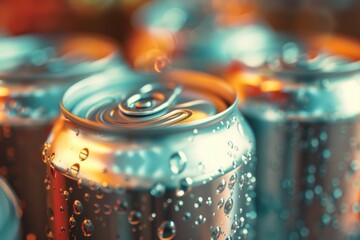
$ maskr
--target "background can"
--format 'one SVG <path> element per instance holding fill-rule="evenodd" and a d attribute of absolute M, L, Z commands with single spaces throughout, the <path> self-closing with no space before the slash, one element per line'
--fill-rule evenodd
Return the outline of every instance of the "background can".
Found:
<path fill-rule="evenodd" d="M 126 76 L 110 77 L 92 77 L 75 84 L 65 93 L 62 103 L 62 116 L 55 125 L 44 150 L 44 156 L 48 165 L 48 175 L 45 181 L 49 183 L 48 198 L 48 211 L 52 213 L 49 219 L 49 234 L 56 239 L 88 238 L 93 239 L 235 239 L 238 237 L 252 239 L 254 235 L 253 226 L 256 216 L 253 206 L 254 184 L 253 136 L 251 131 L 238 110 L 236 96 L 232 88 L 223 81 L 206 74 L 182 70 L 166 72 L 160 75 L 146 75 L 130 73 Z M 97 89 L 93 88 L 99 80 L 104 84 Z"/>
<path fill-rule="evenodd" d="M 116 45 L 106 38 L 95 35 L 32 35 L 21 37 L 8 38 L 0 39 L 1 62 L 0 71 L 0 104 L 1 108 L 0 119 L 1 132 L 0 137 L 0 174 L 6 178 L 19 198 L 21 208 L 23 213 L 22 220 L 24 235 L 33 239 L 45 239 L 46 211 L 46 200 L 44 184 L 45 167 L 39 160 L 44 143 L 54 121 L 60 111 L 59 105 L 61 97 L 66 88 L 76 81 L 87 76 L 103 72 L 120 64 L 119 53 Z"/>
<path fill-rule="evenodd" d="M 0 222 L 0 235 L 3 239 L 14 240 L 20 240 L 20 211 L 17 199 L 11 188 L 10 188 L 5 180 L 0 176 L 0 217 L 1 215 Z"/>
<path fill-rule="evenodd" d="M 257 239 L 335 239 L 359 239 L 359 203 L 360 199 L 359 170 L 359 143 L 360 85 L 359 78 L 360 66 L 352 56 L 342 55 L 334 49 L 329 49 L 330 45 L 320 46 L 311 41 L 301 43 L 289 42 L 283 46 L 283 51 L 259 68 L 240 72 L 231 81 L 238 90 L 242 99 L 241 110 L 254 131 L 257 145 L 257 210 L 258 216 Z"/>

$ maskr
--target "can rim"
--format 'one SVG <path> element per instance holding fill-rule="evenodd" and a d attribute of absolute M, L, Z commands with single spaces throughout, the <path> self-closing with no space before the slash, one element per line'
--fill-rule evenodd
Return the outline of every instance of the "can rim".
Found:
<path fill-rule="evenodd" d="M 174 132 L 188 130 L 193 130 L 194 128 L 198 128 L 208 126 L 215 122 L 217 122 L 224 118 L 231 115 L 234 111 L 238 111 L 238 99 L 236 91 L 227 83 L 221 79 L 210 74 L 193 71 L 177 69 L 178 70 L 172 70 L 162 74 L 166 76 L 181 77 L 181 73 L 191 73 L 208 78 L 201 84 L 213 84 L 213 88 L 221 89 L 227 93 L 227 95 L 223 97 L 227 104 L 227 108 L 224 110 L 215 114 L 202 119 L 193 121 L 179 125 L 173 125 L 158 127 L 157 126 L 129 128 L 123 127 L 116 127 L 80 117 L 72 113 L 66 106 L 64 102 L 67 95 L 65 95 L 71 91 L 75 91 L 83 88 L 82 83 L 87 82 L 89 83 L 94 82 L 98 82 L 99 79 L 96 76 L 85 79 L 75 84 L 70 88 L 67 91 L 64 95 L 60 103 L 60 107 L 63 117 L 64 117 L 79 126 L 85 128 L 117 135 L 154 135 L 165 134 L 170 132 Z M 181 79 L 177 79 L 176 81 L 181 81 Z"/>
<path fill-rule="evenodd" d="M 30 34 L 17 37 L 5 37 L 0 40 L 0 45 L 6 42 L 15 46 L 25 42 L 35 42 L 32 50 L 26 49 L 25 53 L 14 54 L 16 55 L 11 58 L 18 58 L 42 47 L 49 47 L 53 46 L 56 48 L 58 44 L 69 39 L 84 38 L 90 38 L 105 44 L 112 50 L 107 53 L 106 56 L 92 60 L 90 64 L 91 67 L 86 69 L 86 71 L 75 70 L 56 72 L 46 72 L 27 74 L 18 74 L 16 71 L 0 70 L 0 77 L 2 82 L 6 84 L 15 84 L 20 83 L 22 84 L 38 82 L 56 82 L 63 81 L 64 78 L 77 78 L 82 76 L 86 77 L 87 76 L 101 71 L 107 67 L 114 61 L 117 59 L 122 60 L 120 48 L 114 40 L 106 36 L 100 34 L 83 32 L 62 32 L 60 33 L 52 33 Z"/>

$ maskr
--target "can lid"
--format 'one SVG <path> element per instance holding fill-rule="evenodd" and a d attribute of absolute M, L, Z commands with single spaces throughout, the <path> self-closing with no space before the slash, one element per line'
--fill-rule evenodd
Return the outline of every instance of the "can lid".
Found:
<path fill-rule="evenodd" d="M 198 124 L 206 122 L 225 111 L 237 101 L 235 92 L 224 82 L 210 75 L 189 71 L 170 71 L 160 75 L 128 73 L 124 75 L 110 76 L 95 76 L 82 81 L 71 87 L 65 94 L 62 101 L 62 111 L 66 117 L 89 126 L 113 129 L 122 129 L 140 130 L 170 126 L 181 126 Z M 102 83 L 101 87 L 94 89 L 94 88 L 100 80 Z"/>
<path fill-rule="evenodd" d="M 271 74 L 277 76 L 289 77 L 294 80 L 311 80 L 315 77 L 333 77 L 345 74 L 349 74 L 360 71 L 360 61 L 355 61 L 346 56 L 332 53 L 332 52 L 318 46 L 315 48 L 311 46 L 311 42 L 303 42 L 289 42 L 283 45 L 282 49 L 279 51 L 269 55 L 260 67 L 255 69 L 262 73 Z"/>
<path fill-rule="evenodd" d="M 65 78 L 77 77 L 101 71 L 120 59 L 119 51 L 116 44 L 111 40 L 99 35 L 91 34 L 42 34 L 40 35 L 30 35 L 19 37 L 8 37 L 0 39 L 0 52 L 2 53 L 0 57 L 0 74 L 1 80 L 7 84 L 11 84 L 19 82 L 26 83 L 37 81 L 62 80 Z"/>

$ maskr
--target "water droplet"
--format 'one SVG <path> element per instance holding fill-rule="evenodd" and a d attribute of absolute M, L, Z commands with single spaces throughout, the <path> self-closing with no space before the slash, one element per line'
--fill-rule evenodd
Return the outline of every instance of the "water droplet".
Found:
<path fill-rule="evenodd" d="M 237 126 L 237 128 L 239 132 L 241 135 L 242 136 L 244 136 L 244 131 L 243 127 L 241 123 L 238 123 Z"/>
<path fill-rule="evenodd" d="M 158 237 L 162 240 L 169 240 L 174 238 L 176 234 L 176 227 L 174 222 L 172 221 L 165 221 L 163 222 L 162 222 L 158 229 L 157 234 L 158 232 Z"/>
<path fill-rule="evenodd" d="M 60 228 L 61 232 L 65 232 L 65 227 L 62 227 Z"/>
<path fill-rule="evenodd" d="M 229 121 L 226 121 L 226 128 L 229 129 L 231 124 Z"/>
<path fill-rule="evenodd" d="M 189 212 L 185 212 L 183 218 L 184 221 L 186 221 L 190 219 L 191 217 L 191 213 Z"/>
<path fill-rule="evenodd" d="M 110 205 L 106 204 L 105 204 L 103 208 L 105 209 L 103 210 L 105 215 L 110 215 L 112 211 L 112 209 Z"/>
<path fill-rule="evenodd" d="M 210 197 L 208 197 L 206 201 L 206 205 L 211 206 L 212 204 L 212 198 Z"/>
<path fill-rule="evenodd" d="M 225 214 L 229 214 L 231 212 L 233 205 L 233 200 L 234 199 L 230 198 L 226 201 L 224 208 L 224 212 Z"/>
<path fill-rule="evenodd" d="M 54 214 L 52 208 L 48 208 L 48 216 L 51 221 L 55 220 L 54 219 Z"/>
<path fill-rule="evenodd" d="M 93 206 L 93 212 L 96 214 L 100 213 L 100 205 L 98 203 L 94 203 Z"/>
<path fill-rule="evenodd" d="M 60 206 L 60 211 L 62 214 L 65 210 L 63 206 Z"/>
<path fill-rule="evenodd" d="M 232 233 L 235 233 L 240 227 L 238 222 L 236 221 L 234 221 L 231 226 L 231 229 Z"/>
<path fill-rule="evenodd" d="M 127 202 L 122 200 L 118 200 L 115 206 L 115 210 L 120 214 L 124 214 L 128 209 L 128 204 Z"/>
<path fill-rule="evenodd" d="M 46 190 L 50 190 L 51 186 L 51 182 L 49 176 L 47 175 L 44 180 L 44 185 Z"/>
<path fill-rule="evenodd" d="M 73 210 L 76 215 L 80 215 L 83 211 L 83 207 L 81 202 L 79 200 L 75 200 L 73 204 Z"/>
<path fill-rule="evenodd" d="M 211 233 L 211 240 L 217 240 L 220 236 L 221 232 L 221 228 L 218 226 L 217 226 L 214 228 L 213 229 Z"/>
<path fill-rule="evenodd" d="M 198 129 L 194 129 L 193 132 L 194 135 L 198 134 Z"/>
<path fill-rule="evenodd" d="M 70 198 L 70 193 L 69 192 L 65 190 L 64 192 L 63 190 L 63 193 L 65 200 L 69 200 Z"/>
<path fill-rule="evenodd" d="M 222 179 L 217 188 L 216 193 L 219 194 L 223 192 L 226 186 L 226 183 L 224 179 Z"/>
<path fill-rule="evenodd" d="M 232 149 L 234 146 L 232 141 L 228 141 L 228 146 Z"/>
<path fill-rule="evenodd" d="M 83 234 L 84 236 L 89 237 L 94 233 L 94 227 L 91 221 L 92 220 L 86 219 L 85 219 L 82 224 L 82 228 Z"/>
<path fill-rule="evenodd" d="M 76 221 L 74 217 L 72 215 L 69 219 L 69 224 L 70 228 L 74 228 L 76 225 Z"/>
<path fill-rule="evenodd" d="M 166 192 L 166 188 L 164 184 L 160 182 L 159 182 L 155 184 L 150 191 L 150 194 L 154 197 L 158 198 L 164 196 L 165 192 Z"/>
<path fill-rule="evenodd" d="M 73 164 L 70 169 L 70 172 L 71 176 L 76 177 L 78 174 L 80 169 L 80 165 L 77 163 L 75 164 Z"/>
<path fill-rule="evenodd" d="M 128 218 L 128 222 L 132 225 L 136 225 L 140 223 L 142 215 L 140 211 L 131 211 L 129 214 Z"/>
<path fill-rule="evenodd" d="M 53 239 L 54 239 L 54 235 L 52 229 L 49 227 L 47 227 L 46 232 L 46 236 L 48 240 Z"/>
<path fill-rule="evenodd" d="M 84 199 L 87 203 L 90 199 L 90 197 L 89 193 L 85 193 L 84 195 Z"/>
<path fill-rule="evenodd" d="M 201 162 L 199 162 L 198 165 L 198 172 L 200 173 L 204 173 L 205 169 L 205 165 Z"/>
<path fill-rule="evenodd" d="M 79 156 L 80 160 L 82 161 L 86 160 L 89 154 L 89 152 L 88 148 L 84 148 L 80 151 Z"/>
<path fill-rule="evenodd" d="M 95 188 L 96 194 L 95 194 L 97 199 L 103 199 L 104 195 L 104 194 L 100 186 L 98 185 L 96 185 Z"/>
<path fill-rule="evenodd" d="M 194 205 L 195 208 L 199 208 L 202 204 L 203 202 L 203 198 L 202 197 L 198 197 Z"/>
<path fill-rule="evenodd" d="M 223 207 L 224 203 L 224 199 L 222 198 L 221 198 L 218 203 L 217 206 L 218 209 L 221 209 Z"/>
<path fill-rule="evenodd" d="M 232 174 L 229 180 L 228 187 L 231 191 L 233 189 L 235 184 L 237 180 L 237 174 L 235 173 L 233 174 Z"/>
<path fill-rule="evenodd" d="M 170 158 L 169 164 L 171 172 L 174 174 L 179 174 L 185 169 L 187 161 L 187 157 L 186 156 L 183 152 L 179 151 L 179 152 L 173 154 Z"/>
<path fill-rule="evenodd" d="M 187 177 L 185 178 L 180 180 L 179 185 L 176 191 L 176 196 L 180 197 L 185 195 L 189 193 L 191 191 L 193 182 L 191 178 Z"/>
<path fill-rule="evenodd" d="M 156 213 L 151 213 L 151 215 L 149 217 L 149 221 L 153 221 L 156 217 Z"/>
<path fill-rule="evenodd" d="M 195 223 L 197 225 L 199 225 L 206 222 L 206 218 L 204 218 L 201 214 L 196 218 Z"/>

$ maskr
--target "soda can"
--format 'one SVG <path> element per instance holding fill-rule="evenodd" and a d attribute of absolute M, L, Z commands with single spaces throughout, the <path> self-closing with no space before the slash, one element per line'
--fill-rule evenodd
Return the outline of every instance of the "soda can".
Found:
<path fill-rule="evenodd" d="M 51 129 L 53 122 L 58 116 L 60 111 L 59 106 L 61 97 L 66 88 L 79 79 L 102 72 L 109 71 L 120 64 L 119 53 L 115 44 L 106 38 L 94 35 L 33 35 L 0 39 L 0 80 L 0 157 L 0 175 L 6 178 L 18 196 L 23 214 L 22 220 L 24 235 L 32 239 L 44 239 L 47 218 L 46 209 L 46 192 L 44 186 L 45 167 L 39 160 L 44 143 Z"/>
<path fill-rule="evenodd" d="M 13 192 L 10 188 L 5 180 L 0 176 L 0 217 L 1 215 L 0 222 L 0 235 L 2 239 L 13 240 L 20 240 L 20 210 L 18 206 L 18 202 Z"/>
<path fill-rule="evenodd" d="M 256 216 L 253 205 L 255 179 L 253 153 L 254 145 L 252 132 L 238 110 L 236 93 L 226 82 L 207 74 L 183 70 L 172 70 L 158 75 L 131 73 L 120 76 L 98 76 L 89 78 L 78 83 L 69 88 L 62 99 L 62 115 L 56 123 L 48 139 L 43 153 L 48 167 L 48 175 L 45 180 L 49 184 L 48 193 L 48 211 L 52 213 L 49 222 L 48 237 L 58 239 L 213 239 L 233 239 L 242 238 L 253 239 L 253 226 Z M 100 80 L 103 84 L 95 89 Z"/>
<path fill-rule="evenodd" d="M 360 84 L 359 80 L 360 64 L 345 55 L 335 54 L 311 47 L 311 42 L 299 43 L 289 42 L 283 46 L 283 51 L 264 63 L 262 67 L 242 72 L 232 82 L 242 96 L 241 110 L 254 131 L 257 147 L 257 184 L 256 188 L 257 198 L 257 239 L 275 239 L 279 240 L 292 239 L 315 239 L 319 240 L 360 239 L 360 212 L 359 208 L 360 194 L 359 150 L 360 134 L 359 130 L 360 118 Z"/>

